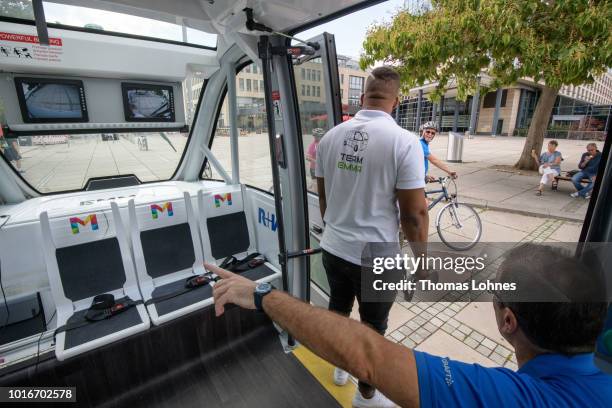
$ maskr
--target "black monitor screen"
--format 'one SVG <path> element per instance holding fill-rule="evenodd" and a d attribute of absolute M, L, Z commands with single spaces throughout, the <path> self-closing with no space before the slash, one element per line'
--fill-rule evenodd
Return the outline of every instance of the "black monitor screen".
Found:
<path fill-rule="evenodd" d="M 74 122 L 88 122 L 88 117 L 83 82 L 79 80 L 56 79 L 50 78 L 23 78 L 17 77 L 15 80 L 16 88 L 24 123 L 51 123 Z"/>
<path fill-rule="evenodd" d="M 125 117 L 125 121 L 142 122 L 175 122 L 174 98 L 172 86 L 130 83 L 122 83 L 122 87 Z"/>

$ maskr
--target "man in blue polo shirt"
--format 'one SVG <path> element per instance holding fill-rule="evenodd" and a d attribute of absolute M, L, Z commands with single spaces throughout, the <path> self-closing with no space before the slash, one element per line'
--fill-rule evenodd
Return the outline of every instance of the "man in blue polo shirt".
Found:
<path fill-rule="evenodd" d="M 517 372 L 506 368 L 488 368 L 416 351 L 390 341 L 371 329 L 355 321 L 320 308 L 313 307 L 280 291 L 268 288 L 209 264 L 204 266 L 222 278 L 214 287 L 215 308 L 217 315 L 223 314 L 225 304 L 231 303 L 245 308 L 261 310 L 317 355 L 374 386 L 394 402 L 404 407 L 612 407 L 612 376 L 602 372 L 594 365 L 593 354 L 597 337 L 602 330 L 608 307 L 600 280 L 582 261 L 556 248 L 533 244 L 524 244 L 509 252 L 498 271 L 498 282 L 516 282 L 518 291 L 537 289 L 537 293 L 552 293 L 564 299 L 576 299 L 575 294 L 581 293 L 580 302 L 555 302 L 531 303 L 511 301 L 505 296 L 497 295 L 493 303 L 498 328 L 503 337 L 514 347 L 519 368 Z"/>
<path fill-rule="evenodd" d="M 476 364 L 468 364 L 415 351 L 421 406 L 459 406 L 558 407 L 612 407 L 612 376 L 603 373 L 595 366 L 593 353 L 596 341 L 603 328 L 607 309 L 607 303 L 512 302 L 503 300 L 504 295 L 496 295 L 493 304 L 498 328 L 503 337 L 514 347 L 519 368 L 517 372 L 504 368 L 486 368 Z M 593 279 L 595 274 L 582 263 L 557 248 L 525 244 L 508 253 L 498 272 L 498 282 L 517 282 L 518 290 L 524 292 L 537 287 L 538 297 L 549 299 L 557 294 L 568 299 L 583 290 L 581 298 L 605 300 L 605 293 L 597 288 L 600 279 Z"/>

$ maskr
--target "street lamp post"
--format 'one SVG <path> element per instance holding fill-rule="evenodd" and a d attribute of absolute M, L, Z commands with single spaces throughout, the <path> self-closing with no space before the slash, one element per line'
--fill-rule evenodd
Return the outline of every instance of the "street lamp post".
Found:
<path fill-rule="evenodd" d="M 502 98 L 502 92 L 503 94 L 502 88 L 498 88 L 496 94 L 495 110 L 494 113 L 493 117 L 491 134 L 494 138 L 497 134 L 497 125 L 499 118 L 499 114 Z"/>

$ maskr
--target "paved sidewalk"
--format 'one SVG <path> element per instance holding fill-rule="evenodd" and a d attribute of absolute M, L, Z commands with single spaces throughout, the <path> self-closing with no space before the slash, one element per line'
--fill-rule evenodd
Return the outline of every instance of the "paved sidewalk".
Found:
<path fill-rule="evenodd" d="M 570 197 L 569 194 L 576 191 L 571 183 L 564 181 L 559 182 L 558 191 L 551 191 L 550 187 L 545 188 L 543 196 L 539 197 L 534 194 L 541 176 L 535 172 L 517 171 L 511 168 L 520 156 L 525 139 L 517 137 L 491 137 L 479 136 L 472 139 L 464 139 L 463 163 L 447 163 L 451 169 L 456 170 L 460 176 L 457 183 L 460 200 L 480 207 L 535 216 L 555 218 L 583 222 L 588 206 L 588 200 Z M 559 140 L 558 150 L 562 152 L 564 159 L 561 166 L 562 172 L 576 168 L 582 153 L 585 152 L 588 141 L 570 140 Z M 447 135 L 440 135 L 432 142 L 431 151 L 442 160 L 446 159 Z M 445 174 L 433 166 L 430 166 L 431 175 L 440 176 Z M 601 148 L 603 143 L 597 143 Z"/>

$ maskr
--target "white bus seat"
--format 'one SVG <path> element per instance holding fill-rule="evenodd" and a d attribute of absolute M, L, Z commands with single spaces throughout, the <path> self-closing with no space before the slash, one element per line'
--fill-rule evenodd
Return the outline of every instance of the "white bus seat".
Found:
<path fill-rule="evenodd" d="M 127 238 L 120 223 L 119 210 L 115 202 L 111 202 L 112 212 L 107 209 L 68 216 L 50 217 L 46 211 L 39 215 L 43 241 L 43 248 L 46 266 L 57 315 L 57 324 L 55 354 L 60 361 L 97 348 L 148 329 L 150 324 L 137 284 Z M 136 305 L 110 317 L 96 322 L 86 321 L 85 316 L 91 305 L 94 297 L 103 294 L 112 294 L 116 301 L 131 301 Z"/>
<path fill-rule="evenodd" d="M 130 232 L 138 280 L 143 298 L 153 324 L 157 325 L 194 311 L 213 303 L 211 286 L 208 284 L 191 289 L 186 288 L 187 279 L 204 274 L 202 247 L 199 236 L 197 222 L 189 192 L 184 192 L 184 197 L 136 204 L 133 198 L 129 203 Z"/>
<path fill-rule="evenodd" d="M 250 254 L 257 253 L 257 248 L 251 243 L 255 242 L 253 232 L 252 219 L 244 210 L 249 207 L 245 204 L 246 194 L 242 186 L 230 186 L 220 191 L 210 191 L 198 190 L 198 197 L 199 225 L 203 243 L 204 253 L 207 259 L 214 259 L 218 265 L 229 257 L 234 257 L 239 260 Z M 268 261 L 263 264 L 240 272 L 241 275 L 258 282 L 269 282 L 281 277 L 280 271 Z"/>

